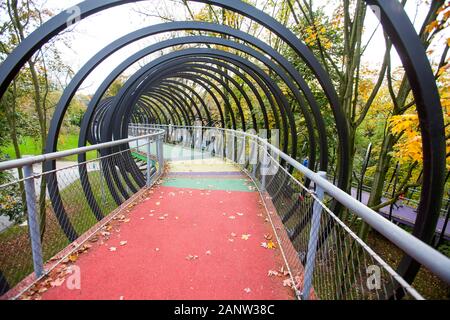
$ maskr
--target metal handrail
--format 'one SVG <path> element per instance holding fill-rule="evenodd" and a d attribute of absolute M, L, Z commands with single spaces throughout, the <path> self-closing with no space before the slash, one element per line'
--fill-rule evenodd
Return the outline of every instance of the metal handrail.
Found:
<path fill-rule="evenodd" d="M 307 168 L 285 153 L 258 136 L 240 131 L 214 127 L 189 126 L 167 125 L 146 125 L 149 127 L 163 127 L 184 128 L 201 129 L 222 130 L 228 132 L 237 133 L 247 137 L 255 139 L 264 145 L 316 184 L 325 190 L 325 192 L 331 196 L 363 220 L 411 257 L 424 266 L 443 280 L 450 284 L 450 259 L 441 253 L 422 241 L 385 218 L 327 180 L 323 178 L 317 173 Z"/>
<path fill-rule="evenodd" d="M 84 153 L 91 151 L 103 149 L 116 146 L 135 141 L 143 139 L 149 139 L 161 136 L 166 132 L 163 130 L 159 130 L 154 133 L 149 134 L 138 137 L 124 139 L 107 142 L 79 148 L 56 152 L 35 156 L 0 162 L 0 171 L 23 167 L 29 165 L 37 163 L 41 163 L 47 161 Z"/>

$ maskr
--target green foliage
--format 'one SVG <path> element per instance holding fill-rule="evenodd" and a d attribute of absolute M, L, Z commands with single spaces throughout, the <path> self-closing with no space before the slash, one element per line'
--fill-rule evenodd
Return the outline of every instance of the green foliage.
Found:
<path fill-rule="evenodd" d="M 21 196 L 20 185 L 17 183 L 13 183 L 11 184 L 0 188 L 0 216 L 7 216 L 10 221 L 18 222 L 22 222 L 24 215 L 24 209 Z M 7 171 L 2 171 L 0 174 L 0 185 L 5 185 L 15 180 L 11 173 Z M 5 159 L 0 159 L 0 161 Z"/>
<path fill-rule="evenodd" d="M 446 242 L 438 247 L 438 251 L 439 251 L 443 254 L 450 258 L 450 242 L 448 241 L 446 241 Z"/>

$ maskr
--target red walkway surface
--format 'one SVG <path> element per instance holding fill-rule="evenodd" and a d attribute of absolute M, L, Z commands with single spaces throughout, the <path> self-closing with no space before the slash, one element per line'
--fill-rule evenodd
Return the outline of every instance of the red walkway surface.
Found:
<path fill-rule="evenodd" d="M 279 249 L 268 249 L 261 246 L 261 242 L 267 242 L 265 238 L 273 233 L 270 223 L 266 221 L 266 215 L 257 192 L 216 191 L 158 186 L 154 188 L 145 200 L 137 205 L 128 213 L 111 223 L 108 230 L 97 236 L 98 240 L 94 242 L 88 242 L 91 247 L 84 253 L 80 254 L 74 264 L 80 268 L 81 276 L 81 284 L 80 289 L 69 290 L 65 282 L 61 282 L 68 276 L 62 277 L 70 262 L 62 265 L 59 270 L 59 279 L 51 278 L 53 287 L 43 290 L 41 299 L 293 299 L 292 289 L 283 286 L 284 277 L 268 276 L 269 270 L 279 270 L 284 265 Z"/>

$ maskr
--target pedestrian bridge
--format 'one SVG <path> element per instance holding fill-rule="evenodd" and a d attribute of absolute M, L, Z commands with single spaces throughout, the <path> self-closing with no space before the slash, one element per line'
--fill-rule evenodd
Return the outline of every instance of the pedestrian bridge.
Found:
<path fill-rule="evenodd" d="M 309 75 L 307 82 L 292 59 L 253 35 L 225 25 L 198 21 L 177 21 L 142 27 L 112 42 L 93 56 L 72 78 L 55 108 L 49 128 L 45 154 L 0 163 L 0 172 L 24 172 L 0 187 L 16 220 L 0 232 L 0 294 L 2 299 L 204 299 L 422 299 L 421 295 L 411 284 L 422 265 L 442 280 L 450 284 L 450 260 L 429 246 L 435 234 L 443 195 L 446 151 L 442 110 L 434 76 L 421 41 L 401 5 L 396 1 L 368 0 L 402 61 L 414 96 L 423 142 L 423 178 L 420 201 L 411 234 L 351 196 L 351 149 L 346 116 L 330 76 L 310 49 L 287 28 L 261 10 L 239 0 L 191 0 L 234 12 L 259 25 L 285 45 Z M 139 0 L 88 0 L 51 18 L 17 46 L 0 66 L 0 98 L 29 59 L 51 39 L 74 23 L 107 9 Z M 79 130 L 79 149 L 58 152 L 58 139 L 71 101 L 88 76 L 114 53 L 142 39 L 169 33 L 175 35 L 155 42 L 126 58 L 101 83 L 88 104 Z M 393 263 L 358 236 L 352 228 L 368 224 L 373 234 L 400 253 Z M 127 69 L 153 55 L 158 57 L 145 64 L 130 76 L 114 97 L 106 96 L 108 89 Z M 60 161 L 76 155 L 77 163 L 62 167 Z M 307 167 L 297 161 L 308 157 Z M 312 92 L 324 93 L 320 100 Z"/>
<path fill-rule="evenodd" d="M 335 213 L 340 203 L 355 217 L 361 218 L 397 246 L 443 277 L 447 277 L 450 260 L 327 181 L 324 172 L 314 173 L 262 138 L 239 131 L 210 128 L 136 124 L 130 126 L 128 139 L 52 154 L 7 162 L 1 165 L 19 165 L 25 168 L 26 177 L 13 183 L 24 183 L 29 214 L 28 227 L 12 225 L 2 235 L 2 270 L 4 298 L 37 299 L 382 299 L 404 297 L 422 299 L 421 295 L 344 223 Z M 96 150 L 98 156 L 74 167 L 60 168 L 52 172 L 33 174 L 32 164 Z M 38 202 L 28 200 L 36 198 L 36 187 L 42 179 L 57 182 L 57 193 L 47 193 L 44 204 L 47 216 L 44 237 L 40 237 Z M 127 161 L 132 161 L 138 171 L 119 169 Z M 119 151 L 101 157 L 102 149 L 120 147 Z M 145 183 L 142 188 L 138 184 L 136 176 Z M 129 195 L 126 199 L 119 186 Z M 101 214 L 98 218 L 94 210 Z"/>

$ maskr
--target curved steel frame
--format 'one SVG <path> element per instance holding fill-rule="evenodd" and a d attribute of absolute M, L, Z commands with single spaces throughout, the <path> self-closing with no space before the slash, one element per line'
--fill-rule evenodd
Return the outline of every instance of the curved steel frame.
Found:
<path fill-rule="evenodd" d="M 443 180 L 445 168 L 445 143 L 444 126 L 439 97 L 433 74 L 421 42 L 402 7 L 398 2 L 389 0 L 366 0 L 366 4 L 379 6 L 380 20 L 385 32 L 388 34 L 401 58 L 413 92 L 419 117 L 423 144 L 424 165 L 421 199 L 413 234 L 425 242 L 431 241 L 439 213 L 443 190 Z M 273 32 L 289 45 L 310 68 L 317 78 L 328 99 L 334 114 L 339 141 L 340 166 L 339 171 L 339 187 L 347 189 L 349 177 L 346 168 L 349 157 L 349 148 L 347 138 L 347 124 L 331 81 L 318 61 L 307 47 L 291 32 L 270 16 L 252 6 L 240 1 L 218 0 L 191 0 L 214 5 L 239 13 L 257 22 Z M 2 64 L 0 70 L 0 97 L 2 97 L 11 82 L 31 56 L 49 40 L 67 27 L 71 12 L 65 11 L 52 18 L 29 36 L 12 52 Z M 65 108 L 84 78 L 102 61 L 93 59 L 85 65 L 74 78 L 62 97 L 50 129 L 48 145 L 50 151 L 55 149 L 60 123 L 65 112 Z M 322 136 L 318 138 L 322 147 L 325 140 L 324 129 L 319 110 L 308 88 L 299 75 L 288 70 L 288 74 L 292 77 L 307 99 L 315 121 L 316 129 Z M 79 4 L 82 19 L 100 11 L 116 6 L 142 0 L 89 0 Z M 95 119 L 99 121 L 107 121 L 113 105 L 122 109 L 121 104 L 115 103 L 123 97 L 108 101 L 103 107 L 96 110 L 104 91 L 95 96 L 96 103 L 90 107 L 90 112 L 95 112 Z M 198 73 L 203 69 L 191 67 L 185 70 L 174 68 L 175 74 L 210 87 L 214 82 L 205 78 L 199 78 Z M 399 273 L 408 281 L 412 281 L 420 266 L 406 256 L 399 265 Z M 167 79 L 161 78 L 157 84 L 152 78 L 148 81 L 157 87 L 148 87 L 154 100 L 156 92 L 161 97 L 163 92 L 170 92 L 169 99 L 174 99 L 173 86 L 167 86 Z M 126 172 L 130 172 L 138 183 L 142 179 L 130 164 L 131 158 L 124 155 L 124 159 L 116 164 Z M 146 115 L 164 114 L 164 121 L 167 117 L 160 108 L 158 114 L 155 101 L 150 104 L 150 99 L 141 99 L 138 103 L 142 110 L 151 105 L 155 108 Z M 233 68 L 242 69 L 239 64 L 231 63 L 234 59 L 215 54 L 207 57 L 223 61 L 227 64 L 235 64 Z M 84 144 L 90 133 L 92 139 L 95 130 L 102 130 L 100 126 L 81 133 L 79 143 Z M 247 35 L 240 33 L 241 39 L 260 49 L 262 44 L 256 39 L 249 39 Z M 192 29 L 192 22 L 179 22 L 175 30 Z M 285 62 L 274 52 L 270 52 L 277 62 L 285 68 Z M 100 52 L 105 56 L 118 50 L 107 47 Z M 57 191 L 56 177 L 49 185 L 49 190 Z M 183 100 L 181 91 L 178 95 L 178 102 L 183 115 Z M 229 28 L 222 26 L 214 27 L 224 33 L 230 32 Z M 321 167 L 324 167 L 326 156 L 321 151 Z M 117 187 L 125 199 L 127 195 L 119 183 Z M 280 106 L 277 95 L 274 95 L 276 105 Z M 119 177 L 114 177 L 115 169 L 111 173 L 116 183 Z M 223 112 L 220 112 L 222 124 L 224 124 Z M 247 62 L 241 62 L 243 66 L 250 67 Z M 219 109 L 218 99 L 213 99 Z M 182 118 L 177 114 L 177 118 L 180 123 Z M 119 195 L 115 201 L 121 202 Z M 60 222 L 66 218 L 59 216 Z M 158 102 L 164 104 L 165 98 Z M 93 115 L 89 117 L 88 127 Z M 302 99 L 296 96 L 300 104 Z M 286 107 L 285 111 L 289 113 L 290 109 Z M 102 217 L 94 210 L 97 217 Z M 186 124 L 190 121 L 185 117 Z M 47 169 L 53 166 L 49 163 Z M 128 174 L 123 177 L 128 180 Z M 53 203 L 58 206 L 63 203 Z M 127 44 L 122 42 L 121 47 Z"/>

